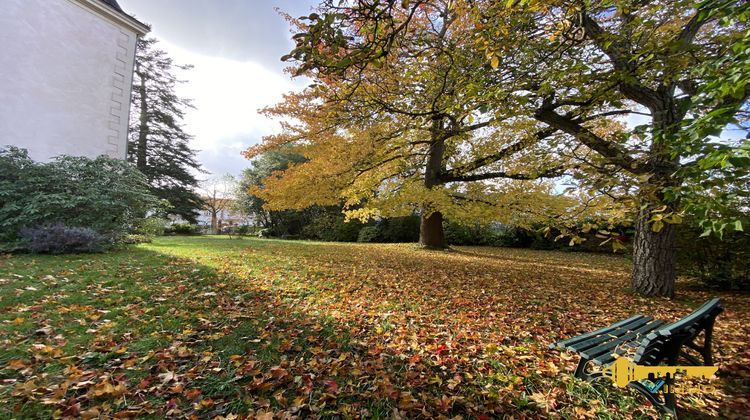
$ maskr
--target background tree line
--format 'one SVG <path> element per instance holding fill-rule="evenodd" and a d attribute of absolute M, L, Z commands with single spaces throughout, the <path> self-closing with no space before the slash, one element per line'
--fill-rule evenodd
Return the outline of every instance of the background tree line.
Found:
<path fill-rule="evenodd" d="M 268 210 L 263 199 L 252 193 L 263 187 L 263 181 L 277 172 L 304 161 L 304 157 L 285 150 L 268 151 L 254 159 L 250 167 L 244 171 L 237 184 L 235 211 L 251 216 L 262 230 L 255 233 L 265 237 L 344 242 L 387 243 L 418 243 L 420 232 L 420 218 L 418 214 L 364 221 L 345 219 L 343 206 L 313 206 L 298 210 Z M 443 225 L 446 244 L 460 246 L 488 246 L 525 248 L 571 252 L 612 252 L 612 248 L 600 245 L 612 235 L 617 235 L 619 243 L 624 244 L 619 252 L 632 252 L 632 242 L 635 232 L 631 225 L 625 224 L 616 227 L 605 236 L 590 228 L 591 223 L 582 220 L 576 231 L 581 240 L 559 239 L 562 230 L 556 228 L 547 233 L 545 224 L 527 227 L 492 223 L 467 223 L 444 220 Z M 702 232 L 695 223 L 685 223 L 677 226 L 677 239 L 680 259 L 676 262 L 679 273 L 696 277 L 708 285 L 728 289 L 748 289 L 750 285 L 750 236 L 735 232 L 728 233 L 721 239 L 715 236 L 699 237 Z"/>

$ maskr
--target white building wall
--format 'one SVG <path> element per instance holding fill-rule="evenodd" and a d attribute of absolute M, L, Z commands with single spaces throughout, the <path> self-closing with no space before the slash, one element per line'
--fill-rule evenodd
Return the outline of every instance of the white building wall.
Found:
<path fill-rule="evenodd" d="M 0 13 L 0 146 L 13 145 L 28 149 L 32 158 L 42 161 L 63 154 L 92 157 L 104 154 L 118 158 L 126 158 L 129 107 L 134 55 L 137 38 L 136 33 L 93 11 L 82 2 L 74 0 L 2 0 Z"/>

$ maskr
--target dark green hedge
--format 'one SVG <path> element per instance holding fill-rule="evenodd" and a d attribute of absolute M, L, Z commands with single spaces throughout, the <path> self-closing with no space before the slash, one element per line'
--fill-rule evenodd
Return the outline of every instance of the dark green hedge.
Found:
<path fill-rule="evenodd" d="M 49 162 L 34 162 L 25 150 L 14 148 L 0 149 L 0 242 L 5 250 L 17 250 L 24 247 L 20 233 L 22 229 L 34 229 L 58 225 L 70 228 L 90 229 L 116 243 L 127 233 L 135 228 L 148 212 L 158 207 L 160 201 L 150 193 L 145 177 L 133 167 L 124 161 L 103 157 L 92 159 L 65 156 L 59 157 Z"/>

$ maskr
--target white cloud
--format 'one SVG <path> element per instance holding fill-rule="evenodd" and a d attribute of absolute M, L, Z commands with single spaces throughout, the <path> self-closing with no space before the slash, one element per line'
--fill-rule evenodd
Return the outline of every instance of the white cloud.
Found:
<path fill-rule="evenodd" d="M 176 46 L 162 40 L 157 46 L 163 49 L 179 64 L 193 64 L 195 68 L 179 75 L 188 82 L 178 86 L 178 96 L 192 99 L 196 109 L 189 110 L 184 121 L 186 131 L 195 136 L 192 147 L 204 151 L 203 155 L 220 156 L 225 152 L 232 167 L 217 167 L 219 161 L 212 159 L 205 163 L 208 170 L 214 173 L 237 173 L 243 168 L 238 166 L 243 162 L 236 159 L 238 152 L 258 142 L 263 135 L 272 133 L 278 129 L 278 123 L 273 121 L 258 113 L 259 109 L 279 102 L 285 92 L 295 89 L 295 83 L 285 74 L 272 72 L 252 61 L 237 61 L 229 59 L 202 55 Z"/>

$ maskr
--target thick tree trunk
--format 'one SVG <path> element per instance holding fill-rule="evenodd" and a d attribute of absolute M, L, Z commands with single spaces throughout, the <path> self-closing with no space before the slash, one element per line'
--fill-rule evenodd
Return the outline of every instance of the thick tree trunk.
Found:
<path fill-rule="evenodd" d="M 138 136 L 138 148 L 136 152 L 136 166 L 140 171 L 145 173 L 147 168 L 147 152 L 149 131 L 148 120 L 148 105 L 146 83 L 145 76 L 140 75 L 141 82 L 139 86 L 140 102 L 140 124 Z"/>
<path fill-rule="evenodd" d="M 640 209 L 636 219 L 636 233 L 633 254 L 634 263 L 631 281 L 633 291 L 645 296 L 674 297 L 676 269 L 676 245 L 675 226 L 670 223 L 664 223 L 656 233 L 650 220 L 655 209 L 668 204 L 668 211 L 678 207 L 678 202 L 665 203 L 665 193 L 667 188 L 676 186 L 679 182 L 672 176 L 679 165 L 679 160 L 671 156 L 669 147 L 676 135 L 677 123 L 683 118 L 679 114 L 673 96 L 667 92 L 663 95 L 659 104 L 653 104 L 650 108 L 652 113 L 653 137 L 650 153 L 650 164 L 653 169 L 646 191 L 641 192 L 642 197 L 646 199 L 648 204 Z M 658 199 L 652 202 L 648 196 Z"/>
<path fill-rule="evenodd" d="M 442 249 L 446 247 L 443 226 L 443 215 L 439 212 L 434 212 L 425 218 L 424 214 L 421 218 L 420 229 L 420 245 L 421 245 L 427 248 L 431 248 Z"/>
<path fill-rule="evenodd" d="M 435 118 L 433 121 L 432 134 L 431 132 L 432 140 L 429 150 L 429 155 L 425 172 L 425 187 L 430 189 L 440 184 L 439 176 L 442 170 L 443 158 L 445 151 L 445 141 L 443 137 L 443 122 L 442 118 Z M 432 209 L 430 203 L 423 204 L 420 226 L 420 245 L 429 248 L 442 249 L 447 247 L 445 240 L 442 221 L 443 217 L 441 213 Z"/>
<path fill-rule="evenodd" d="M 211 230 L 212 234 L 217 234 L 218 232 L 218 223 L 217 212 L 212 210 L 211 213 Z"/>
<path fill-rule="evenodd" d="M 642 295 L 651 296 L 674 297 L 676 245 L 675 230 L 673 225 L 665 223 L 663 228 L 658 232 L 654 232 L 649 221 L 650 215 L 649 208 L 642 211 L 636 222 L 636 231 L 634 247 L 632 281 L 632 290 Z"/>

